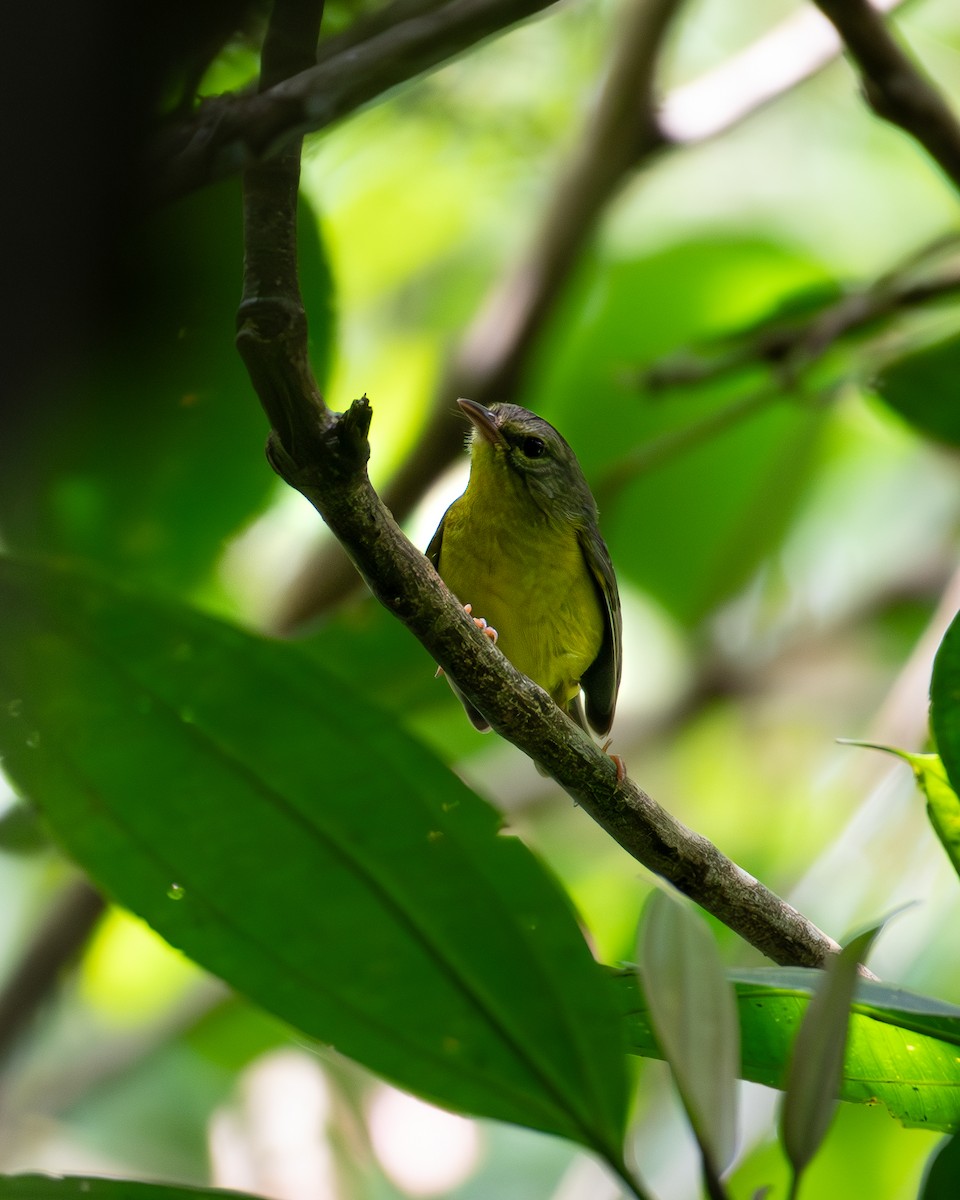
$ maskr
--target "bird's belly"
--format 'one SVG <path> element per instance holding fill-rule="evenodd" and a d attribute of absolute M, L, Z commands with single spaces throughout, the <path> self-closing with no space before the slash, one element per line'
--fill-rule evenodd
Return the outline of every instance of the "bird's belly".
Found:
<path fill-rule="evenodd" d="M 602 642 L 604 625 L 598 596 L 574 530 L 559 529 L 545 522 L 533 528 L 507 529 L 492 523 L 471 521 L 467 530 L 452 510 L 447 516 L 440 557 L 440 575 L 462 603 L 470 603 L 474 617 L 482 617 L 499 632 L 498 646 L 516 668 L 540 685 L 563 707 L 577 695 L 582 674 L 596 658 Z"/>

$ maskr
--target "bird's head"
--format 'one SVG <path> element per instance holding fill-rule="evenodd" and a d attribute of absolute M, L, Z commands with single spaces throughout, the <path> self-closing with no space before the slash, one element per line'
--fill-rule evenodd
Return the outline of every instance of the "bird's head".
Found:
<path fill-rule="evenodd" d="M 596 517 L 596 506 L 573 450 L 559 432 L 547 421 L 522 407 L 511 404 L 494 404 L 489 409 L 474 401 L 460 398 L 457 404 L 472 423 L 471 440 L 472 470 L 483 472 L 506 472 L 503 483 L 512 482 L 515 489 L 527 494 L 540 510 L 552 520 L 573 523 L 579 527 Z"/>

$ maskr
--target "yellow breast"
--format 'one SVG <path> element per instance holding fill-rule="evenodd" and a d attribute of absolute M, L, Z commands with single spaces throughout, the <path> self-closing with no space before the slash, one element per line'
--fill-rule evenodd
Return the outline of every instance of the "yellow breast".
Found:
<path fill-rule="evenodd" d="M 598 656 L 604 633 L 604 620 L 596 588 L 581 551 L 575 527 L 550 522 L 536 507 L 511 494 L 482 495 L 470 487 L 445 516 L 438 572 L 461 602 L 472 604 L 473 615 L 484 618 L 499 632 L 498 646 L 516 668 L 543 687 L 562 708 L 579 693 L 581 675 Z"/>

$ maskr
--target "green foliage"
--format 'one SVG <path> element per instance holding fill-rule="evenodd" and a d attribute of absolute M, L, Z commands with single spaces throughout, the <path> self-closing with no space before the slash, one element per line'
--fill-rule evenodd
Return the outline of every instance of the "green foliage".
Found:
<path fill-rule="evenodd" d="M 72 570 L 5 561 L 0 576 L 5 623 L 0 651 L 0 737 L 7 770 L 23 794 L 34 799 L 62 843 L 115 897 L 199 962 L 311 1037 L 325 1041 L 411 1089 L 451 1107 L 533 1126 L 578 1140 L 617 1162 L 626 1102 L 620 1035 L 608 986 L 587 951 L 563 894 L 518 839 L 498 836 L 500 817 L 378 711 L 296 651 Z"/>
<path fill-rule="evenodd" d="M 732 1139 L 732 1075 L 781 1091 L 818 973 L 733 967 L 739 1057 L 717 956 L 737 964 L 750 952 L 722 930 L 719 944 L 659 898 L 645 937 L 649 1006 L 634 972 L 606 979 L 583 939 L 607 962 L 626 959 L 649 878 L 502 742 L 476 736 L 423 650 L 388 613 L 363 600 L 327 617 L 294 649 L 214 621 L 157 595 L 214 601 L 241 625 L 261 626 L 321 534 L 314 511 L 277 486 L 261 454 L 267 428 L 233 344 L 242 266 L 239 186 L 230 180 L 152 216 L 130 247 L 128 315 L 89 362 L 65 362 L 53 327 L 45 386 L 3 429 L 0 534 L 13 557 L 0 564 L 0 745 L 9 779 L 31 802 L 0 811 L 4 983 L 19 963 L 67 870 L 58 843 L 107 893 L 236 990 L 229 998 L 134 920 L 122 945 L 108 919 L 4 1065 L 5 1153 L 86 1171 L 91 1150 L 111 1173 L 204 1182 L 211 1125 L 241 1103 L 262 1055 L 305 1049 L 335 1098 L 327 1145 L 347 1174 L 346 1195 L 398 1200 L 368 1113 L 379 1084 L 348 1058 L 446 1106 L 561 1135 L 485 1125 L 489 1154 L 455 1193 L 523 1200 L 556 1192 L 578 1144 L 596 1149 L 618 1172 L 628 1096 L 623 1058 L 669 1058 L 699 1137 L 723 1165 Z M 916 804 L 878 805 L 888 782 L 856 778 L 835 760 L 835 736 L 868 728 L 932 620 L 956 557 L 957 465 L 927 439 L 957 446 L 958 310 L 894 308 L 838 342 L 816 370 L 768 351 L 781 332 L 810 330 L 838 301 L 871 295 L 871 282 L 919 280 L 917 248 L 956 226 L 955 198 L 903 135 L 886 131 L 858 103 L 847 71 L 828 70 L 711 146 L 670 148 L 627 182 L 593 231 L 521 371 L 518 401 L 553 421 L 574 446 L 596 495 L 626 602 L 625 684 L 612 747 L 655 797 L 786 897 L 804 876 L 821 880 L 812 915 L 832 933 L 903 896 L 921 896 L 922 932 L 906 949 L 885 938 L 884 975 L 958 1001 L 957 885 Z M 433 389 L 489 286 L 535 244 L 615 33 L 606 6 L 563 6 L 398 91 L 307 144 L 300 261 L 315 370 L 334 408 L 367 391 L 375 406 L 371 468 L 377 486 L 401 466 L 434 403 Z M 836 1097 L 845 1103 L 805 1181 L 821 1200 L 915 1196 L 923 1157 L 935 1150 L 921 1200 L 956 1195 L 957 1138 L 936 1147 L 936 1134 L 960 1129 L 960 1008 L 873 981 L 857 983 L 840 1074 L 820 1068 L 807 1116 L 822 1127 Z M 955 623 L 937 656 L 931 720 L 940 756 L 904 754 L 926 794 L 930 819 L 956 868 L 960 766 L 960 634 Z M 782 7 L 705 4 L 679 19 L 659 81 L 666 93 L 765 30 Z M 639 1063 L 636 1115 L 656 1147 L 640 1168 L 662 1200 L 689 1145 L 663 1073 Z M 184 1200 L 224 1193 L 79 1177 L 0 1177 L 0 1199 Z M 949 59 L 957 15 L 905 8 L 897 25 Z M 728 1188 L 782 1178 L 779 1149 L 748 1140 Z M 201 90 L 247 85 L 257 67 L 248 44 L 227 47 Z M 322 31 L 327 37 L 381 5 L 341 0 Z M 154 987 L 136 938 L 161 962 L 151 1005 L 123 999 Z M 437 520 L 432 499 L 411 519 L 423 546 Z M 907 722 L 918 741 L 926 698 L 915 695 Z M 495 332 L 508 330 L 511 298 L 499 297 Z M 881 367 L 875 397 L 859 390 Z"/>
<path fill-rule="evenodd" d="M 24 804 L 13 804 L 0 818 L 0 851 L 17 855 L 30 855 L 50 846 L 49 839 L 35 810 Z"/>
<path fill-rule="evenodd" d="M 950 1132 L 960 1128 L 960 1101 L 956 1086 L 958 1049 L 960 1045 L 960 1008 L 867 980 L 860 980 L 852 1005 L 843 1072 L 836 1095 L 848 1102 L 871 1105 L 880 1102 L 902 1123 Z M 735 987 L 740 1028 L 743 1079 L 777 1088 L 784 1087 L 793 1044 L 821 973 L 797 968 L 762 968 L 729 973 Z M 649 1009 L 632 976 L 622 976 L 618 981 L 629 1027 L 632 1053 L 660 1058 L 662 1052 L 653 1033 Z"/>
<path fill-rule="evenodd" d="M 960 335 L 954 334 L 933 344 L 913 350 L 886 365 L 876 382 L 876 390 L 886 403 L 912 425 L 931 437 L 953 446 L 960 445 L 960 408 L 957 403 L 957 379 L 960 374 Z"/>

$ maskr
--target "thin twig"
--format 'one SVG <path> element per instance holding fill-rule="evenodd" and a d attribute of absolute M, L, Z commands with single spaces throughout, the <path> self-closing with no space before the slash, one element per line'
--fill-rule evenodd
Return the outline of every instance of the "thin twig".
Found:
<path fill-rule="evenodd" d="M 633 448 L 604 471 L 594 485 L 594 495 L 602 511 L 608 509 L 626 486 L 637 478 L 706 442 L 750 419 L 783 398 L 783 389 L 767 387 L 750 393 L 692 423 L 666 432 Z"/>
<path fill-rule="evenodd" d="M 244 228 L 256 231 L 256 236 L 245 235 L 243 295 L 238 314 L 237 344 L 274 430 L 296 450 L 296 427 L 288 423 L 289 406 L 308 400 L 315 414 L 325 411 L 307 355 L 307 319 L 300 290 L 297 257 L 297 211 L 302 139 L 294 139 L 282 153 L 249 167 L 243 175 Z M 323 11 L 322 0 L 276 0 L 261 55 L 260 91 L 268 90 L 313 62 Z M 292 394 L 277 396 L 268 384 L 281 376 Z M 269 334 L 248 356 L 251 329 Z"/>
<path fill-rule="evenodd" d="M 881 16 L 866 0 L 814 0 L 818 7 L 836 27 L 849 53 L 859 68 L 867 101 L 878 116 L 900 127 L 922 145 L 956 186 L 960 189 L 960 123 L 939 91 L 897 42 Z"/>

